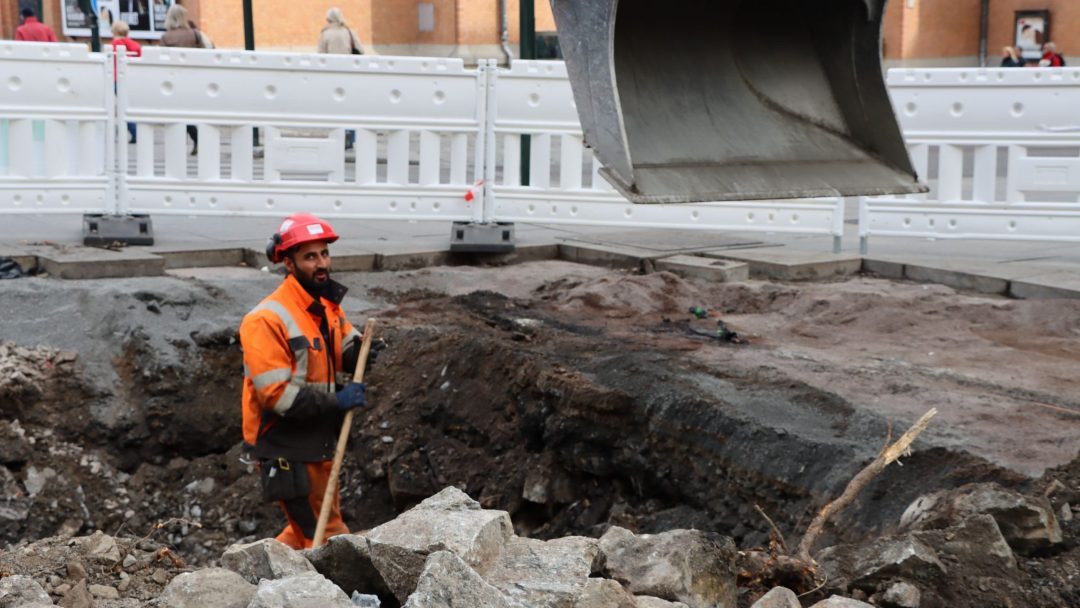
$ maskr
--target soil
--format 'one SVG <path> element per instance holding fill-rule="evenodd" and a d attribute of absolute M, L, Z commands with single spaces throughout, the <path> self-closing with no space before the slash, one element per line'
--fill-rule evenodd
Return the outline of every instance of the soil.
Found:
<path fill-rule="evenodd" d="M 501 268 L 438 268 L 396 273 L 341 273 L 335 277 L 352 289 L 344 305 L 354 323 L 374 314 L 389 345 L 368 375 L 370 409 L 357 417 L 341 481 L 344 519 L 355 531 L 377 525 L 447 485 L 457 485 L 488 507 L 510 511 L 518 533 L 546 539 L 570 534 L 600 535 L 613 523 L 642 533 L 693 526 L 731 536 L 742 548 L 765 544 L 769 526 L 754 508 L 758 505 L 790 540 L 879 450 L 891 425 L 898 434 L 931 406 L 941 411 L 907 458 L 878 477 L 829 529 L 818 546 L 866 540 L 895 531 L 901 513 L 919 494 L 987 480 L 1034 495 L 1047 491 L 1056 510 L 1080 506 L 1080 411 L 1074 371 L 1080 363 L 1080 302 L 1012 300 L 959 293 L 946 287 L 861 278 L 835 282 L 706 284 L 663 273 L 642 275 L 558 262 L 541 262 Z M 0 574 L 28 569 L 25 551 L 66 546 L 67 539 L 101 530 L 151 557 L 164 546 L 185 564 L 162 558 L 133 574 L 123 597 L 143 601 L 161 590 L 150 574 L 213 565 L 227 545 L 275 535 L 284 521 L 274 506 L 259 504 L 255 474 L 239 458 L 240 318 L 281 279 L 255 270 L 189 270 L 166 278 L 71 282 L 32 278 L 4 282 L 0 308 L 12 318 L 0 335 L 0 547 Z M 1054 554 L 1022 559 L 1015 580 L 995 581 L 996 606 L 1080 606 L 1080 519 L 1062 520 L 1066 545 Z M 990 606 L 977 573 L 958 569 L 949 606 Z M 33 568 L 65 578 L 63 552 Z M 102 584 L 120 585 L 116 567 L 90 575 Z M 705 319 L 688 312 L 695 305 L 707 309 Z"/>

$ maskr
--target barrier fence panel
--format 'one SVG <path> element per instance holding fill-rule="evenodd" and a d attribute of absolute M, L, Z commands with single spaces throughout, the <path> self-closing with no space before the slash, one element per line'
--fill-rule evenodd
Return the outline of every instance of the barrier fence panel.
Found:
<path fill-rule="evenodd" d="M 119 120 L 135 124 L 136 139 L 134 159 L 126 159 L 126 145 L 120 154 L 122 211 L 143 213 L 279 215 L 297 210 L 331 217 L 437 220 L 468 220 L 480 217 L 479 203 L 469 203 L 464 195 L 482 174 L 483 142 L 482 132 L 484 70 L 466 70 L 461 59 L 298 54 L 192 49 L 145 48 L 142 58 L 120 60 Z M 261 147 L 255 147 L 255 128 L 259 133 Z"/>
<path fill-rule="evenodd" d="M 859 238 L 864 252 L 871 236 L 1068 241 L 1080 240 L 1080 117 L 1080 68 L 1003 69 L 959 69 L 889 70 L 888 82 L 890 93 L 918 174 L 932 187 L 927 195 L 860 199 Z"/>
<path fill-rule="evenodd" d="M 90 53 L 83 44 L 47 44 L 20 42 L 0 42 L 0 177 L 0 212 L 9 213 L 112 213 L 115 207 L 113 176 L 113 83 L 103 55 Z"/>
<path fill-rule="evenodd" d="M 655 205 L 632 204 L 612 189 L 598 173 L 600 166 L 593 155 L 583 146 L 581 129 L 564 63 L 555 61 L 515 61 L 509 69 L 499 70 L 493 112 L 493 129 L 498 149 L 494 188 L 493 217 L 499 221 L 535 222 L 549 224 L 607 225 L 743 231 L 791 232 L 832 235 L 838 244 L 843 232 L 844 202 L 842 198 Z M 521 186 L 521 135 L 530 135 L 529 186 Z"/>

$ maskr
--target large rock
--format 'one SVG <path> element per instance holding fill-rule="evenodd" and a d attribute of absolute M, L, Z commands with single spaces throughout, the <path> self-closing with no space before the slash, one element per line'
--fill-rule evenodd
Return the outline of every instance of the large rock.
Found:
<path fill-rule="evenodd" d="M 402 608 L 531 608 L 514 603 L 497 589 L 483 580 L 472 568 L 454 553 L 447 551 L 438 551 L 429 556 L 419 577 L 415 590 Z"/>
<path fill-rule="evenodd" d="M 389 595 L 390 591 L 372 562 L 370 550 L 365 536 L 352 534 L 344 534 L 329 538 L 323 546 L 305 551 L 304 555 L 317 571 L 340 587 L 348 594 L 358 591 L 363 594 Z"/>
<path fill-rule="evenodd" d="M 921 593 L 917 587 L 907 582 L 898 582 L 891 585 L 881 596 L 877 604 L 886 608 L 919 608 L 921 603 Z"/>
<path fill-rule="evenodd" d="M 797 595 L 791 590 L 785 587 L 774 587 L 750 607 L 753 608 L 801 608 L 801 604 L 798 599 Z"/>
<path fill-rule="evenodd" d="M 439 551 L 451 551 L 479 573 L 485 573 L 513 534 L 511 521 L 507 512 L 482 509 L 478 503 L 456 488 L 449 487 L 392 520 L 371 530 L 367 535 L 372 561 L 387 585 L 400 602 L 404 602 L 414 590 L 429 555 Z"/>
<path fill-rule="evenodd" d="M 178 575 L 166 586 L 161 595 L 160 602 L 165 608 L 246 608 L 255 594 L 257 588 L 240 575 L 230 570 L 222 568 L 210 568 Z"/>
<path fill-rule="evenodd" d="M 88 537 L 80 539 L 84 556 L 89 560 L 94 561 L 110 563 L 115 563 L 120 561 L 121 557 L 119 549 L 114 538 L 99 531 L 97 531 Z"/>
<path fill-rule="evenodd" d="M 355 608 L 348 596 L 338 587 L 317 572 L 309 572 L 274 580 L 264 580 L 260 582 L 254 596 L 247 608 Z"/>
<path fill-rule="evenodd" d="M 581 592 L 573 603 L 569 605 L 573 608 L 638 608 L 638 604 L 634 596 L 625 590 L 623 586 L 616 581 L 610 579 L 592 578 L 586 582 Z"/>
<path fill-rule="evenodd" d="M 606 575 L 622 583 L 631 593 L 653 596 L 672 601 L 680 601 L 692 608 L 734 608 L 736 601 L 735 547 L 731 539 L 712 533 L 695 530 L 675 530 L 654 535 L 635 535 L 627 530 L 616 526 L 611 528 L 600 540 L 600 547 L 604 557 Z"/>
<path fill-rule="evenodd" d="M 510 540 L 484 577 L 486 581 L 502 591 L 510 598 L 531 608 L 568 608 L 574 605 L 575 598 L 582 594 L 599 555 L 597 540 L 583 537 L 566 537 L 545 542 L 528 538 L 514 538 Z"/>
<path fill-rule="evenodd" d="M 910 535 L 899 537 L 885 537 L 868 544 L 854 545 L 839 545 L 822 550 L 817 556 L 817 560 L 831 584 L 838 588 L 852 586 L 864 589 L 873 589 L 879 582 L 892 578 L 902 578 L 916 580 L 937 580 L 948 572 L 932 548 Z"/>
<path fill-rule="evenodd" d="M 29 604 L 37 604 L 52 605 L 52 600 L 46 591 L 31 577 L 23 575 L 14 575 L 0 578 L 0 608 L 20 608 Z"/>
<path fill-rule="evenodd" d="M 834 595 L 827 599 L 814 604 L 809 608 L 874 608 L 873 605 L 858 600 Z"/>
<path fill-rule="evenodd" d="M 275 539 L 270 538 L 247 544 L 236 544 L 227 548 L 221 558 L 222 566 L 239 574 L 251 583 L 258 584 L 260 580 L 267 579 L 273 580 L 299 574 L 316 572 L 314 566 L 299 553 Z"/>
<path fill-rule="evenodd" d="M 1013 550 L 1024 555 L 1029 555 L 1046 550 L 1062 542 L 1062 534 L 1052 507 L 1045 497 L 1029 497 L 992 483 L 968 484 L 952 490 L 942 491 L 920 497 L 907 508 L 901 518 L 900 529 L 923 530 L 953 526 L 974 515 L 987 513 L 995 519 L 1005 539 Z"/>
<path fill-rule="evenodd" d="M 4 466 L 0 466 L 0 520 L 19 521 L 26 520 L 33 502 L 32 497 L 26 495 L 15 476 Z"/>
<path fill-rule="evenodd" d="M 1013 553 L 992 516 L 984 514 L 970 517 L 959 525 L 944 529 L 912 532 L 912 536 L 935 549 L 939 556 L 947 561 L 962 564 L 965 569 L 969 569 L 991 575 L 1008 575 L 1016 572 L 1017 564 Z"/>

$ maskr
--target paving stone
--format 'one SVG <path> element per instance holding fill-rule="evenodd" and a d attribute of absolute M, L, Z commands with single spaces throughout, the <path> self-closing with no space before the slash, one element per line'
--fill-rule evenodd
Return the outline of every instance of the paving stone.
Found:
<path fill-rule="evenodd" d="M 599 245 L 581 242 L 566 241 L 559 244 L 559 258 L 566 261 L 584 264 L 616 268 L 640 269 L 645 260 L 655 260 L 670 255 L 669 252 L 650 250 L 624 246 Z"/>
<path fill-rule="evenodd" d="M 216 245 L 207 246 L 187 245 L 188 246 L 152 247 L 148 251 L 163 258 L 165 262 L 165 269 L 184 268 L 236 266 L 244 262 L 244 249 L 240 247 L 223 247 Z"/>
<path fill-rule="evenodd" d="M 143 249 L 135 248 L 125 248 L 117 251 L 83 246 L 68 246 L 59 248 L 48 248 L 38 252 L 39 270 L 46 272 L 53 278 L 70 279 L 95 279 L 163 275 L 165 268 L 165 259 Z"/>
<path fill-rule="evenodd" d="M 909 263 L 905 265 L 904 272 L 905 278 L 915 281 L 941 284 L 957 289 L 989 294 L 1006 294 L 1009 288 L 1009 280 L 1004 278 L 982 275 L 967 271 Z"/>
<path fill-rule="evenodd" d="M 745 263 L 736 261 L 701 257 L 681 254 L 655 260 L 655 269 L 659 271 L 669 271 L 682 277 L 702 279 L 714 282 L 725 282 L 744 281 L 749 279 L 749 265 Z"/>
<path fill-rule="evenodd" d="M 1011 281 L 1009 288 L 1009 295 L 1016 298 L 1029 299 L 1080 298 L 1080 274 L 1072 272 L 1055 272 Z"/>
<path fill-rule="evenodd" d="M 864 257 L 862 261 L 862 272 L 876 275 L 884 278 L 895 279 L 904 279 L 904 264 L 902 261 L 882 258 L 866 258 Z"/>
<path fill-rule="evenodd" d="M 862 268 L 862 259 L 859 255 L 843 253 L 839 254 L 801 251 L 779 248 L 756 248 L 736 250 L 708 250 L 698 253 L 703 256 L 740 261 L 749 264 L 750 277 L 785 281 L 804 280 L 813 280 L 857 274 Z"/>

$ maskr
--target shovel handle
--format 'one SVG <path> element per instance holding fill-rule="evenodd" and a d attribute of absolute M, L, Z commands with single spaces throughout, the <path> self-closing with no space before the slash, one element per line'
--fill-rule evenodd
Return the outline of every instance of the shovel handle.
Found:
<path fill-rule="evenodd" d="M 320 547 L 324 542 L 326 529 L 350 432 L 355 409 L 350 409 L 346 414 L 340 430 L 331 471 L 321 504 L 319 516 L 313 542 L 313 547 Z M 358 357 L 356 370 L 353 379 L 353 383 L 362 383 L 368 356 L 370 351 L 374 333 L 375 319 L 368 319 L 364 326 L 362 346 Z"/>

